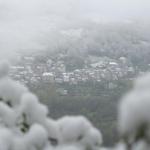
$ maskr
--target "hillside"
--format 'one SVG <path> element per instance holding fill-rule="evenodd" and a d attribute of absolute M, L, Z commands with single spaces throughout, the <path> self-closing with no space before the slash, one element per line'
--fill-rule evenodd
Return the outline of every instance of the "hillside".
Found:
<path fill-rule="evenodd" d="M 38 95 L 41 101 L 48 105 L 51 113 L 51 117 L 57 118 L 63 115 L 70 114 L 72 115 L 77 114 L 82 114 L 86 116 L 99 128 L 100 128 L 104 136 L 104 143 L 107 145 L 112 145 L 117 139 L 116 132 L 116 110 L 118 99 L 127 91 L 132 87 L 132 82 L 136 76 L 144 72 L 149 71 L 150 63 L 149 55 L 150 53 L 150 39 L 148 35 L 148 31 L 140 25 L 137 25 L 135 29 L 135 23 L 131 23 L 116 25 L 117 24 L 107 25 L 93 23 L 89 24 L 82 24 L 69 29 L 62 29 L 56 32 L 55 40 L 48 39 L 50 45 L 45 49 L 43 51 L 25 55 L 19 54 L 20 60 L 14 64 L 14 65 L 11 69 L 10 76 L 28 85 L 32 91 Z"/>

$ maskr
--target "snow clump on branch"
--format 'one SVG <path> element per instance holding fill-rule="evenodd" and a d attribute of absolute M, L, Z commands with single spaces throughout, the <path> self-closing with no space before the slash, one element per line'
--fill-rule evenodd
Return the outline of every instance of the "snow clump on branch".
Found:
<path fill-rule="evenodd" d="M 41 103 L 37 97 L 32 93 L 29 90 L 26 86 L 14 80 L 9 77 L 9 64 L 6 60 L 0 63 L 0 150 L 60 150 L 85 150 L 90 149 L 95 150 L 99 150 L 102 143 L 102 136 L 100 131 L 93 126 L 89 120 L 82 116 L 68 116 L 55 120 L 49 117 L 49 112 L 47 106 Z"/>

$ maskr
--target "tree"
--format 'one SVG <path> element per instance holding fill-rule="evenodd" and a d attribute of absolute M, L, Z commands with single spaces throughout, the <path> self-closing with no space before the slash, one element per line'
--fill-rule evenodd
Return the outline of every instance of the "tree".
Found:
<path fill-rule="evenodd" d="M 121 139 L 124 143 L 126 147 L 127 150 L 131 150 L 135 149 L 141 150 L 145 150 L 149 149 L 150 145 L 150 136 L 149 132 L 150 126 L 150 81 L 150 75 L 148 72 L 148 74 L 141 77 L 136 80 L 134 84 L 133 89 L 127 94 L 123 98 L 119 106 L 119 129 L 121 137 Z"/>

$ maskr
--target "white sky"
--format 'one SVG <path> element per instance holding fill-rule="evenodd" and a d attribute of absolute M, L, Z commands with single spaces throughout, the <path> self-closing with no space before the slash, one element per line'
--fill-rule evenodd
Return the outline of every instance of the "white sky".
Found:
<path fill-rule="evenodd" d="M 146 19 L 150 17 L 150 1 L 148 0 L 0 0 L 0 15 L 1 19 L 4 18 L 2 19 L 9 17 L 10 20 L 17 19 L 23 19 L 41 17 L 48 17 L 53 14 L 54 15 L 63 17 L 67 16 L 76 17 L 86 16 L 87 17 L 92 16 L 99 17 L 99 16 L 103 18 L 108 20 L 111 19 L 130 19 L 135 18 L 137 19 L 146 18 Z"/>
<path fill-rule="evenodd" d="M 148 0 L 87 0 L 88 2 L 87 7 L 86 5 L 86 10 L 92 12 L 94 12 L 107 18 L 107 17 L 111 19 L 111 17 L 114 18 L 119 18 L 117 19 L 126 18 L 137 18 L 146 17 L 150 17 L 150 1 Z M 86 0 L 81 0 L 83 5 L 84 2 L 85 3 Z"/>

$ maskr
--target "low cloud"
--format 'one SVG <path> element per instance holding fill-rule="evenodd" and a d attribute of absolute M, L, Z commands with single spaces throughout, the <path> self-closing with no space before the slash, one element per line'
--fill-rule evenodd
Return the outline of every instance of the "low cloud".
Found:
<path fill-rule="evenodd" d="M 119 21 L 122 20 L 148 18 L 149 16 L 149 12 L 150 2 L 143 0 L 108 0 L 110 1 L 102 0 L 75 0 L 77 1 L 71 0 L 39 0 L 0 0 L 0 58 L 6 57 L 10 57 L 14 55 L 16 51 L 23 51 L 30 50 L 28 51 L 36 50 L 40 50 L 44 49 L 49 46 L 46 42 L 50 39 L 55 38 L 55 31 L 57 32 L 63 28 L 67 28 L 68 26 L 72 26 L 77 24 L 86 20 L 110 21 L 115 20 Z"/>

